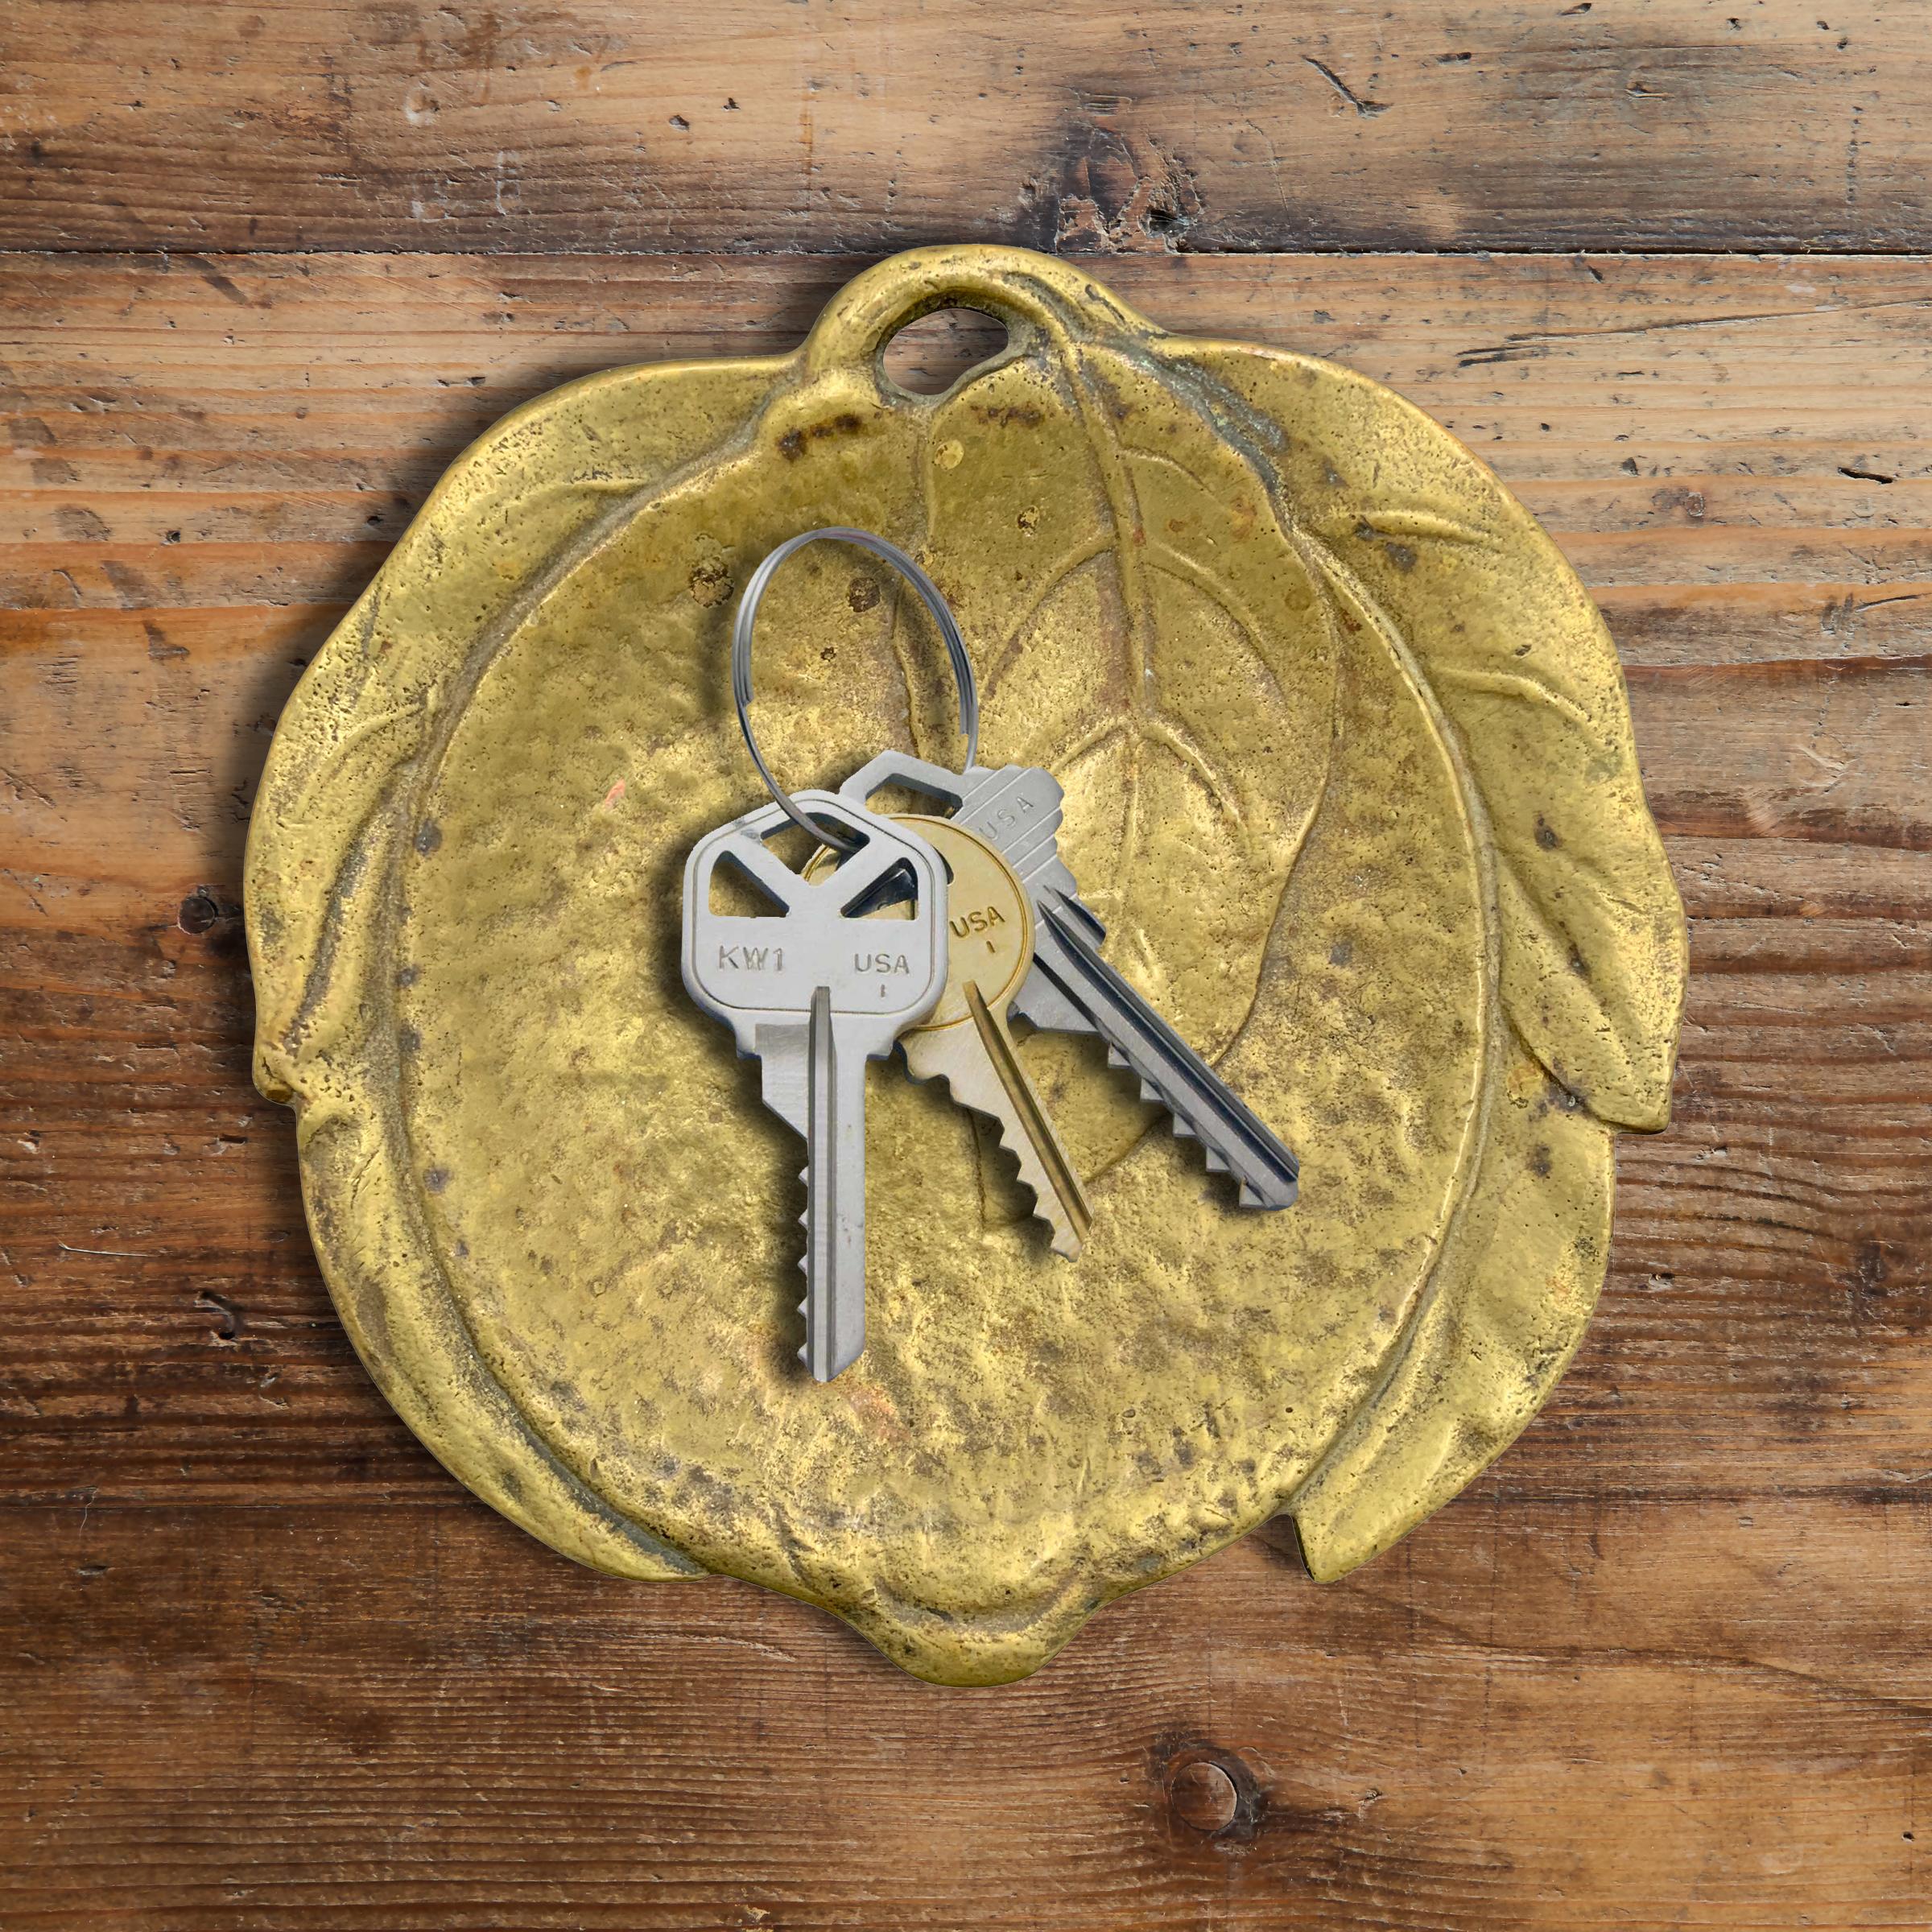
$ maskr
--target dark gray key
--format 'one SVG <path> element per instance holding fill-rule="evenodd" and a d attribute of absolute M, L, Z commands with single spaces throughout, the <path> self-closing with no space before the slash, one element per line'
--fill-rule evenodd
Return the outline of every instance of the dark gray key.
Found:
<path fill-rule="evenodd" d="M 1080 898 L 1077 884 L 1056 850 L 1063 794 L 1051 774 L 1038 767 L 970 766 L 963 774 L 898 752 L 885 752 L 841 786 L 841 795 L 858 805 L 888 785 L 902 786 L 949 805 L 957 822 L 985 837 L 999 849 L 1028 893 L 1036 918 L 1034 965 L 1010 1009 L 1042 1029 L 1097 1033 L 1107 1042 L 1110 1059 L 1136 1073 L 1144 1096 L 1166 1107 L 1179 1133 L 1201 1140 L 1208 1166 L 1236 1179 L 1242 1205 L 1273 1210 L 1290 1207 L 1298 1196 L 1298 1164 L 1291 1152 L 1100 955 L 1105 929 Z"/>

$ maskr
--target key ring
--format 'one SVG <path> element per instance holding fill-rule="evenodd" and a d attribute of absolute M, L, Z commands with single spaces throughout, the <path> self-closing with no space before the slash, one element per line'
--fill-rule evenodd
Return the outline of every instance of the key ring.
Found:
<path fill-rule="evenodd" d="M 774 573 L 795 551 L 820 539 L 837 539 L 864 548 L 893 565 L 918 592 L 945 640 L 958 692 L 960 729 L 967 740 L 966 769 L 976 763 L 978 706 L 975 676 L 957 623 L 936 585 L 912 559 L 890 542 L 873 534 L 852 527 L 832 526 L 805 532 L 786 541 L 766 555 L 746 584 L 736 616 L 732 644 L 732 674 L 734 702 L 743 737 L 756 768 L 774 799 L 794 822 L 817 840 L 850 852 L 863 842 L 837 828 L 813 821 L 776 781 L 757 744 L 750 720 L 752 639 L 758 607 Z"/>

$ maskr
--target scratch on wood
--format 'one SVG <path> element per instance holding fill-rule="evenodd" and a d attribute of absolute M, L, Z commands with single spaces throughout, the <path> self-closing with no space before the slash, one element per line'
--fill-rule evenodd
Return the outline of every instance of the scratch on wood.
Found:
<path fill-rule="evenodd" d="M 1386 111 L 1389 105 L 1358 97 L 1332 68 L 1317 58 L 1306 55 L 1302 57 L 1305 64 L 1315 69 L 1343 101 L 1362 118 L 1373 118 Z"/>

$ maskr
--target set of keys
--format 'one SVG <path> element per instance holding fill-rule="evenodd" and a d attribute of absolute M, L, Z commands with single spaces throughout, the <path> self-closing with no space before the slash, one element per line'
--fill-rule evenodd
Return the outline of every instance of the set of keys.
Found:
<path fill-rule="evenodd" d="M 993 1121 L 1062 1257 L 1077 1257 L 1092 1219 L 1083 1186 L 1016 1052 L 1009 1018 L 1016 1013 L 1037 1028 L 1100 1035 L 1113 1063 L 1137 1076 L 1144 1097 L 1165 1107 L 1177 1134 L 1200 1141 L 1209 1169 L 1231 1176 L 1243 1207 L 1280 1210 L 1296 1199 L 1296 1158 L 1101 955 L 1104 933 L 1057 851 L 1063 794 L 1050 772 L 1031 766 L 989 769 L 976 763 L 976 700 L 970 663 L 944 599 L 910 559 L 871 533 L 832 528 L 805 534 L 771 553 L 747 585 L 734 630 L 733 691 L 747 746 L 774 800 L 700 839 L 687 862 L 683 893 L 683 976 L 696 1002 L 734 1029 L 739 1052 L 760 1060 L 763 1101 L 805 1139 L 804 1364 L 823 1382 L 848 1368 L 864 1348 L 865 1066 L 899 1045 L 914 1080 L 943 1079 L 956 1101 Z M 962 773 L 895 752 L 881 753 L 833 792 L 785 793 L 768 770 L 749 723 L 750 635 L 758 601 L 775 568 L 804 543 L 829 538 L 858 544 L 895 564 L 921 594 L 948 645 L 968 751 Z M 766 916 L 714 910 L 712 885 L 720 867 L 735 871 L 770 904 Z M 812 834 L 819 850 L 800 871 L 782 864 L 770 842 L 794 824 Z M 888 818 L 869 806 L 886 788 L 909 791 L 939 809 Z"/>

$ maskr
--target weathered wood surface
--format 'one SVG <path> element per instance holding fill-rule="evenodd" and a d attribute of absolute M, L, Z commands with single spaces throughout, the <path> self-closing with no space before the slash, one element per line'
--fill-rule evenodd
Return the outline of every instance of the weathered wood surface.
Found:
<path fill-rule="evenodd" d="M 16 257 L 0 262 L 0 328 L 13 431 L 0 510 L 0 1924 L 29 1926 L 1923 1926 L 1932 1917 L 1932 266 L 1914 259 L 1143 258 L 1109 265 L 1109 283 L 1175 328 L 1253 336 L 1337 357 L 1393 383 L 1468 437 L 1547 522 L 1603 602 L 1627 663 L 1646 779 L 1693 919 L 1693 983 L 1673 1129 L 1623 1146 L 1617 1246 L 1600 1315 L 1550 1409 L 1488 1478 L 1386 1559 L 1325 1591 L 1257 1541 L 1107 1612 L 1041 1678 L 1009 1691 L 946 1695 L 907 1682 L 814 1612 L 729 1584 L 628 1587 L 575 1571 L 470 1505 L 383 1409 L 334 1323 L 303 1235 L 288 1119 L 251 1092 L 237 877 L 250 795 L 282 696 L 452 454 L 514 400 L 613 361 L 784 345 L 856 264 L 819 258 Z"/>
<path fill-rule="evenodd" d="M 762 0 L 571 0 L 539 10 L 453 7 L 414 0 L 378 7 L 15 0 L 0 19 L 0 243 L 30 248 L 882 251 L 932 240 L 997 240 L 1084 250 L 1521 248 L 1905 249 L 1932 246 L 1932 86 L 1919 8 L 1895 0 L 1420 0 L 1363 8 L 1169 1 L 816 0 L 781 8 Z"/>
<path fill-rule="evenodd" d="M 1191 1932 L 1202 1926 L 1414 1932 L 1554 1927 L 1922 1927 L 1925 1923 L 1923 1794 L 1932 1657 L 1899 1612 L 1925 1585 L 1923 1505 L 1863 1506 L 1846 1502 L 1577 1508 L 1530 1500 L 1513 1488 L 1466 1501 L 1348 1584 L 1319 1590 L 1257 1539 L 1105 1612 L 1047 1673 L 999 1693 L 943 1693 L 898 1675 L 815 1612 L 729 1582 L 625 1587 L 550 1558 L 480 1508 L 27 1512 L 0 1593 L 12 1633 L 5 1847 L 33 1883 L 0 1896 L 9 1930 L 419 1932 L 427 1928 L 936 1928 L 938 1932 Z M 1225 1769 L 1189 1803 L 1220 1835 L 1188 1824 L 1173 1791 L 1202 1757 Z"/>

